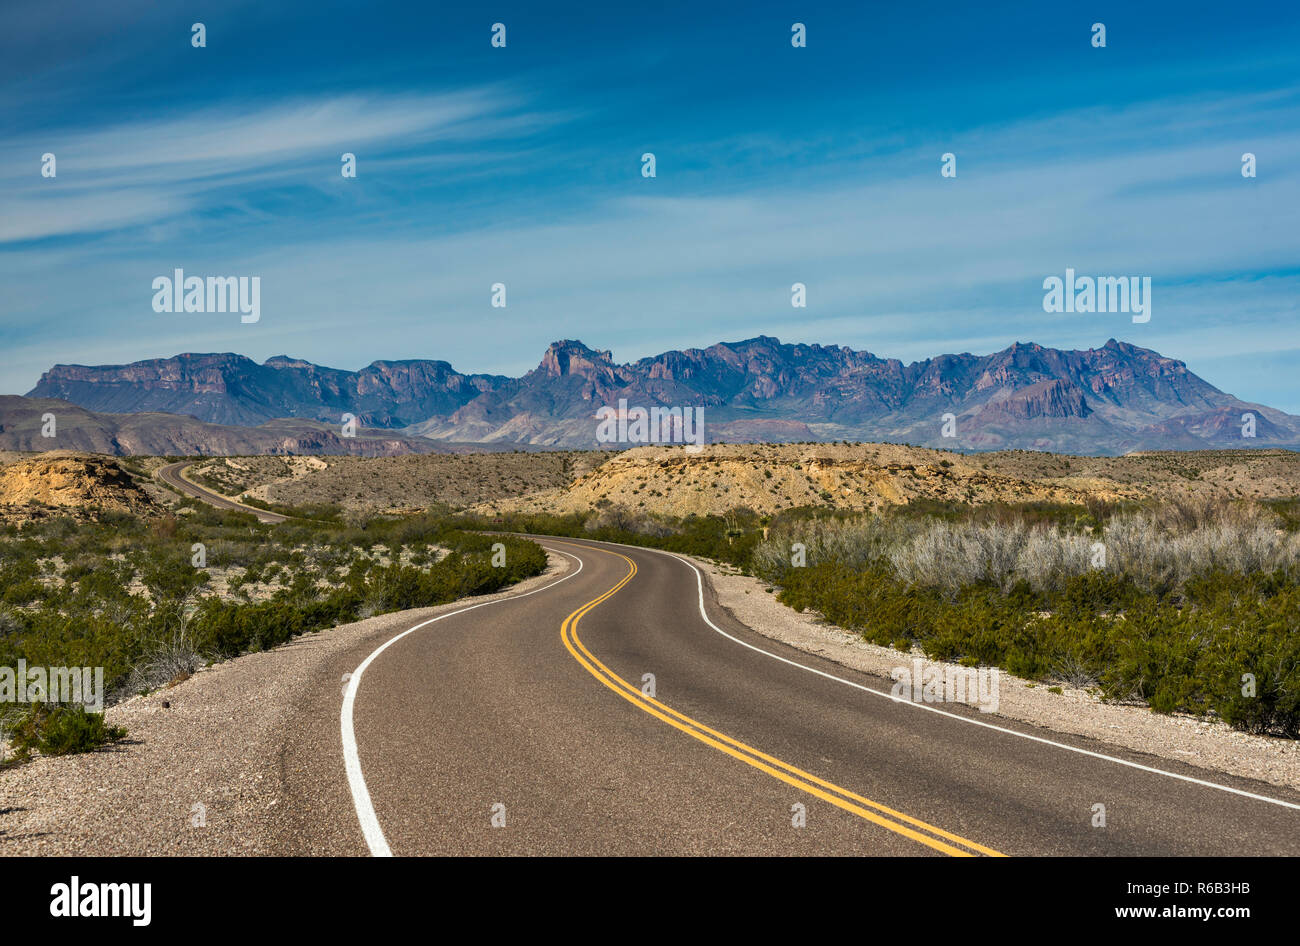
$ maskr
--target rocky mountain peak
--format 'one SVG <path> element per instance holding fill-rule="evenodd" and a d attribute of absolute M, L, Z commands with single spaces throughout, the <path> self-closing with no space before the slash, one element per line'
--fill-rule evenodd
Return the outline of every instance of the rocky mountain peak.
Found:
<path fill-rule="evenodd" d="M 613 367 L 612 352 L 608 350 L 600 351 L 594 350 L 577 340 L 553 341 L 545 353 L 536 371 L 550 378 L 557 378 L 569 375 L 579 375 L 593 381 L 599 376 L 611 375 Z"/>

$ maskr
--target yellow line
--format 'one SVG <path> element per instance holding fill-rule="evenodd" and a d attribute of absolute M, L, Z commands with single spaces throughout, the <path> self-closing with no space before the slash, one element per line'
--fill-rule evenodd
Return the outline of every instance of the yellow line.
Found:
<path fill-rule="evenodd" d="M 774 777 L 874 823 L 952 856 L 974 856 L 968 851 L 960 849 L 906 827 L 911 825 L 986 855 L 1005 856 L 996 851 L 872 801 L 795 767 L 708 727 L 653 698 L 649 697 L 612 671 L 590 652 L 577 636 L 577 625 L 583 616 L 623 588 L 637 574 L 637 566 L 630 558 L 610 550 L 553 540 L 561 544 L 616 556 L 628 563 L 629 571 L 615 586 L 578 608 L 565 619 L 561 629 L 562 641 L 573 657 L 605 686 L 646 712 L 701 741 Z M 876 812 L 887 815 L 896 820 L 889 820 Z"/>
<path fill-rule="evenodd" d="M 1005 856 L 992 849 L 982 846 L 835 785 L 711 728 L 642 693 L 626 681 L 616 675 L 588 650 L 571 628 L 571 635 L 575 644 L 594 664 L 610 678 L 620 684 L 640 700 L 651 704 L 696 728 L 764 761 L 784 769 L 793 774 L 876 810 L 891 817 L 926 830 L 990 856 Z"/>

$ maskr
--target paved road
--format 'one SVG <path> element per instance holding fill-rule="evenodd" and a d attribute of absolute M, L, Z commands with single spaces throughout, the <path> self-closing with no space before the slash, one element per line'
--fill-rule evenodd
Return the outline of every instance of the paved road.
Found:
<path fill-rule="evenodd" d="M 322 695 L 321 705 L 342 706 L 329 750 L 319 717 L 286 752 L 285 770 L 313 816 L 293 842 L 303 849 L 418 855 L 433 854 L 1221 855 L 1300 854 L 1300 794 L 949 706 L 945 716 L 887 699 L 888 683 L 754 635 L 722 610 L 688 562 L 663 553 L 575 540 L 537 539 L 575 563 L 567 575 L 531 594 L 459 611 L 354 656 L 356 672 L 342 694 Z M 1105 805 L 1106 827 L 1093 827 L 1097 805 Z M 341 804 L 351 808 L 349 826 L 338 822 Z"/>
<path fill-rule="evenodd" d="M 178 490 L 220 508 L 255 514 L 262 522 L 275 523 L 286 521 L 287 516 L 245 505 L 206 488 L 184 477 L 184 469 L 191 465 L 189 461 L 181 461 L 161 467 L 155 472 L 158 478 Z"/>
<path fill-rule="evenodd" d="M 526 594 L 459 608 L 338 657 L 330 678 L 291 725 L 279 766 L 293 801 L 281 846 L 285 853 L 468 854 L 776 854 L 986 856 L 1007 855 L 1300 855 L 1300 794 L 946 704 L 936 713 L 888 698 L 889 683 L 758 636 L 719 607 L 707 582 L 688 561 L 657 551 L 569 539 L 534 537 L 573 564 L 565 575 Z M 209 502 L 246 509 L 180 477 L 178 463 L 158 471 L 170 483 Z M 1102 805 L 1106 826 L 1094 825 Z"/>

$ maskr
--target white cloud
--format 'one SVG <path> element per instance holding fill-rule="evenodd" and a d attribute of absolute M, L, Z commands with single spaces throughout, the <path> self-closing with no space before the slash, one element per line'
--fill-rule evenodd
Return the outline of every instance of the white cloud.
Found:
<path fill-rule="evenodd" d="M 361 153 L 363 161 L 399 149 L 421 148 L 445 162 L 473 169 L 482 161 L 482 154 L 457 155 L 465 144 L 496 141 L 530 133 L 566 118 L 562 114 L 521 111 L 521 99 L 503 90 L 487 88 L 439 95 L 375 96 L 359 95 L 276 103 L 249 108 L 210 107 L 187 114 L 142 119 L 91 130 L 52 131 L 10 138 L 0 149 L 0 189 L 9 197 L 0 230 L 0 243 L 105 231 L 169 218 L 193 211 L 217 188 L 225 195 L 242 187 L 301 176 L 305 166 L 320 165 L 319 181 L 336 176 L 342 152 Z M 41 154 L 55 154 L 58 173 L 52 180 L 40 177 Z"/>

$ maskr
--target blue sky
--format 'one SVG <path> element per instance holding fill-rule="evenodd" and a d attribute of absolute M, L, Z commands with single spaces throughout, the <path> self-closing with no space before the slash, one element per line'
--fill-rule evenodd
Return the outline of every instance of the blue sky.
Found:
<path fill-rule="evenodd" d="M 1204 379 L 1242 398 L 1300 412 L 1300 10 L 1295 4 L 1043 2 L 930 5 L 864 3 L 560 4 L 152 3 L 7 5 L 0 55 L 0 392 L 24 393 L 51 363 L 117 363 L 190 351 L 237 351 L 260 360 L 281 353 L 352 370 L 377 359 L 442 358 L 462 371 L 517 374 L 534 367 L 550 340 L 575 337 L 624 359 L 759 335 L 854 347 L 909 361 L 949 351 L 991 352 L 1018 340 L 1081 349 L 1118 337 L 1186 361 Z M 1126 314 L 1043 313 L 1043 278 L 1065 271 L 1153 278 L 1152 320 L 1134 325 Z M 261 322 L 220 314 L 154 313 L 151 280 L 178 267 L 193 275 L 260 275 Z M 808 308 L 790 307 L 791 283 L 808 285 Z M 358 178 L 340 177 L 341 153 L 357 154 Z M 806 23 L 808 48 L 790 47 L 791 23 Z M 942 153 L 957 154 L 957 179 L 940 178 Z M 508 307 L 490 307 L 490 286 L 506 283 Z M 1258 178 L 1240 176 L 1244 151 L 1257 154 Z M 57 179 L 39 176 L 43 153 L 57 155 Z M 640 155 L 656 153 L 657 178 L 641 177 Z M 207 48 L 190 46 L 191 23 L 206 24 Z M 1092 23 L 1106 24 L 1107 48 L 1090 46 Z M 490 46 L 492 23 L 506 24 L 507 47 Z"/>

